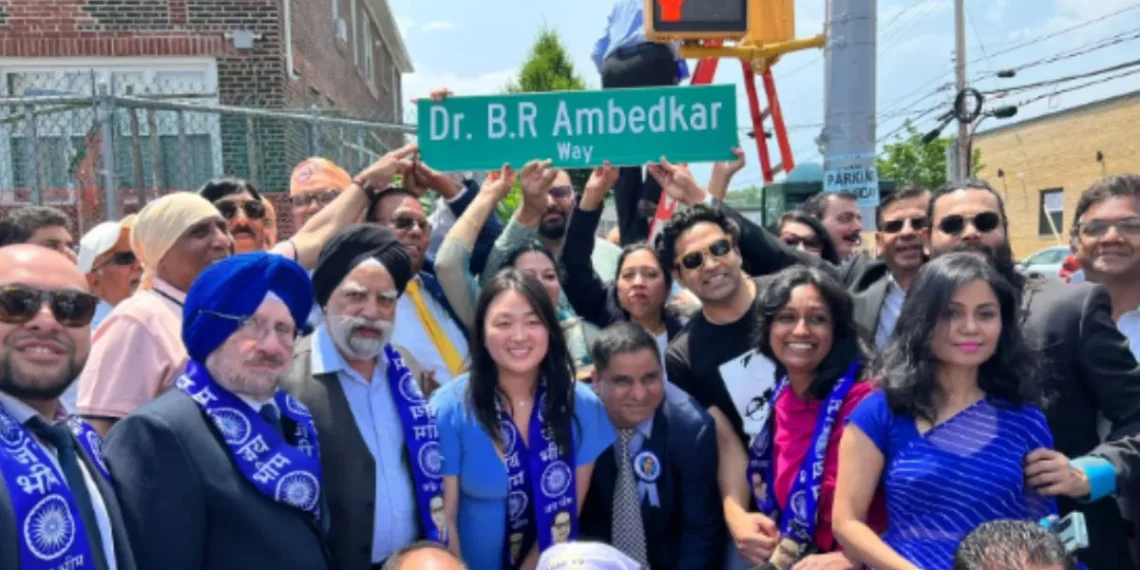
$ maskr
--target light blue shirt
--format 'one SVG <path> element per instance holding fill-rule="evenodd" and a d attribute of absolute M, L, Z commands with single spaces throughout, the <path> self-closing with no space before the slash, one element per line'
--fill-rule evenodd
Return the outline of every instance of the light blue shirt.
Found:
<path fill-rule="evenodd" d="M 602 73 L 604 61 L 619 48 L 631 46 L 646 42 L 644 19 L 644 0 L 617 0 L 609 16 L 605 34 L 596 43 L 591 56 L 599 74 Z M 675 44 L 671 42 L 670 46 L 675 54 L 679 53 Z M 683 79 L 689 75 L 686 66 L 681 74 Z"/>
<path fill-rule="evenodd" d="M 881 351 L 885 348 L 894 330 L 907 294 L 898 284 L 892 275 L 888 274 L 888 282 L 887 291 L 880 309 L 875 335 L 876 348 Z"/>
<path fill-rule="evenodd" d="M 382 562 L 400 548 L 417 540 L 419 535 L 416 500 L 413 479 L 403 461 L 405 445 L 401 420 L 386 373 L 387 366 L 383 357 L 379 358 L 370 381 L 365 379 L 347 364 L 337 349 L 324 324 L 314 332 L 312 363 L 313 375 L 336 373 L 360 433 L 375 462 L 375 505 L 371 562 Z"/>
<path fill-rule="evenodd" d="M 436 414 L 444 463 L 443 476 L 458 476 L 459 494 L 457 521 L 463 560 L 471 570 L 501 570 L 507 511 L 508 480 L 506 467 L 489 434 L 484 430 L 469 403 L 468 392 L 469 375 L 463 375 L 436 390 L 429 401 Z M 578 467 L 594 463 L 597 457 L 613 444 L 616 436 L 604 407 L 592 389 L 579 382 L 574 385 L 574 414 L 577 420 L 572 422 L 574 448 L 574 465 Z"/>
<path fill-rule="evenodd" d="M 113 306 L 108 303 L 104 300 L 100 299 L 98 303 L 90 326 L 92 334 L 92 336 L 101 324 L 113 309 Z"/>

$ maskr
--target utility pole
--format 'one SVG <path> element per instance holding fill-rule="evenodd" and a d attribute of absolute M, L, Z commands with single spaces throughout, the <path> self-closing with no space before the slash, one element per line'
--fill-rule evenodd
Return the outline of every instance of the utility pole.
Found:
<path fill-rule="evenodd" d="M 967 88 L 965 14 L 965 0 L 955 0 L 955 57 L 956 87 L 955 112 L 958 118 L 958 134 L 956 142 L 957 150 L 957 160 L 955 181 L 965 180 L 970 174 L 967 168 L 969 153 L 969 123 L 962 120 L 967 114 L 965 107 L 967 103 L 962 93 Z"/>
<path fill-rule="evenodd" d="M 824 191 L 843 191 L 856 193 L 866 229 L 873 225 L 875 208 L 879 203 L 876 161 L 876 38 L 877 0 L 827 0 L 825 60 L 825 126 L 819 138 L 824 157 Z"/>

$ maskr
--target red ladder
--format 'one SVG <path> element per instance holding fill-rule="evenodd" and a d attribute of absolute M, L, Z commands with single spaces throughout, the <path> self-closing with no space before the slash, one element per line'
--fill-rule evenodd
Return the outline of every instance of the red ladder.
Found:
<path fill-rule="evenodd" d="M 789 172 L 795 168 L 795 164 L 770 67 L 760 75 L 769 107 L 761 112 L 756 84 L 756 75 L 749 61 L 741 61 L 754 135 L 760 160 L 763 179 L 765 184 L 772 183 L 776 172 Z M 699 61 L 690 81 L 690 85 L 704 85 L 712 83 L 720 58 L 706 58 Z M 780 155 L 781 162 L 773 167 L 767 146 L 763 119 L 771 117 Z M 723 43 L 719 40 L 711 40 L 704 43 L 705 47 L 718 47 Z"/>

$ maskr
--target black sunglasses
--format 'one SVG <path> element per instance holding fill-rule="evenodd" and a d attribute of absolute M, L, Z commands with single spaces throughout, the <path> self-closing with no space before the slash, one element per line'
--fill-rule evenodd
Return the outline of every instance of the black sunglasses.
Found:
<path fill-rule="evenodd" d="M 1132 216 L 1123 219 L 1114 221 L 1108 220 L 1090 220 L 1079 225 L 1079 230 L 1082 235 L 1089 237 L 1102 237 L 1108 232 L 1109 228 L 1115 227 L 1118 233 L 1124 235 L 1133 236 L 1140 235 L 1140 217 Z"/>
<path fill-rule="evenodd" d="M 116 253 L 93 269 L 99 269 L 109 265 L 124 266 L 129 266 L 135 264 L 137 259 L 135 255 L 132 251 L 125 251 Z"/>
<path fill-rule="evenodd" d="M 797 248 L 802 244 L 804 247 L 812 249 L 822 249 L 822 242 L 817 237 L 805 237 L 797 235 L 787 235 L 780 238 L 788 247 Z"/>
<path fill-rule="evenodd" d="M 572 186 L 556 186 L 550 188 L 549 193 L 552 198 L 561 200 L 566 198 L 570 196 L 574 190 Z"/>
<path fill-rule="evenodd" d="M 928 218 L 924 217 L 916 217 L 885 221 L 883 224 L 883 232 L 890 234 L 900 233 L 908 222 L 913 230 L 917 231 L 928 228 L 929 223 Z"/>
<path fill-rule="evenodd" d="M 90 324 L 94 316 L 99 300 L 96 296 L 79 291 L 63 289 L 57 290 L 46 290 L 20 285 L 10 285 L 0 288 L 0 322 L 17 325 L 26 323 L 34 319 L 45 303 L 49 304 L 53 316 L 62 325 L 69 328 L 83 327 Z"/>
<path fill-rule="evenodd" d="M 321 206 L 325 206 L 331 203 L 341 193 L 337 190 L 328 190 L 321 192 L 313 192 L 291 196 L 290 201 L 293 208 L 301 208 L 306 207 L 315 202 Z"/>
<path fill-rule="evenodd" d="M 704 252 L 706 251 L 714 258 L 721 258 L 729 254 L 732 250 L 732 241 L 726 237 L 713 242 L 703 251 L 697 251 L 691 252 L 683 256 L 680 261 L 680 265 L 687 269 L 692 270 L 699 268 L 704 264 Z"/>
<path fill-rule="evenodd" d="M 987 233 L 993 231 L 1000 225 L 1001 219 L 999 214 L 991 211 L 986 211 L 973 216 L 964 216 L 956 214 L 946 216 L 939 223 L 938 227 L 941 232 L 949 235 L 956 236 L 960 234 L 964 231 L 967 224 L 972 225 L 979 233 Z"/>
<path fill-rule="evenodd" d="M 265 204 L 258 200 L 248 200 L 240 203 L 232 200 L 220 200 L 213 203 L 225 220 L 232 220 L 235 216 L 240 205 L 248 219 L 259 220 L 265 217 L 266 213 Z"/>
<path fill-rule="evenodd" d="M 393 228 L 399 231 L 410 231 L 414 226 L 418 226 L 423 232 L 429 232 L 431 227 L 430 223 L 426 218 L 422 218 L 409 214 L 399 214 L 393 220 Z"/>

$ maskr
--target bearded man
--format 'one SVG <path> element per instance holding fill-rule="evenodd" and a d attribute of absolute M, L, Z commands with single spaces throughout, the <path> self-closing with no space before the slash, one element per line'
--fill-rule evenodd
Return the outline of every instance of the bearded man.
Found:
<path fill-rule="evenodd" d="M 447 530 L 433 514 L 443 499 L 437 426 L 423 398 L 421 368 L 407 352 L 390 344 L 399 298 L 414 275 L 412 260 L 394 232 L 376 224 L 360 224 L 344 228 L 322 248 L 312 278 L 316 299 L 324 312 L 324 320 L 312 336 L 297 343 L 293 368 L 284 385 L 311 410 L 323 445 L 321 459 L 327 486 L 333 532 L 330 545 L 335 568 L 377 568 L 407 545 L 422 539 L 446 543 Z"/>

